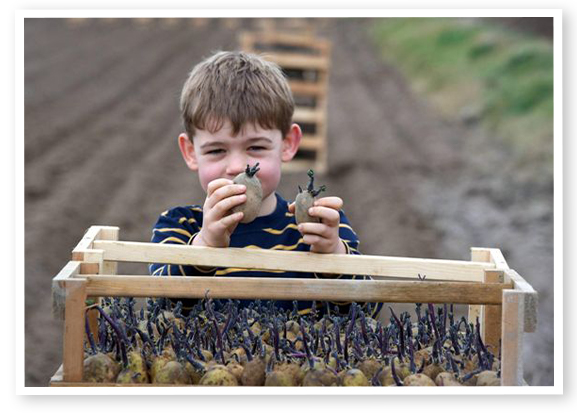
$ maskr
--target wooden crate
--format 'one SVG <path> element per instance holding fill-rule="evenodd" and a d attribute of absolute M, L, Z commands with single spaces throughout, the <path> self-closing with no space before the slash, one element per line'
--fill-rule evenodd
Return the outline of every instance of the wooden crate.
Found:
<path fill-rule="evenodd" d="M 327 99 L 330 64 L 331 45 L 329 41 L 315 36 L 312 31 L 301 30 L 297 33 L 276 31 L 273 28 L 256 32 L 242 32 L 239 36 L 239 42 L 242 50 L 263 55 L 265 59 L 277 63 L 283 70 L 287 76 L 295 101 L 295 109 L 293 121 L 301 126 L 303 136 L 298 152 L 293 161 L 282 166 L 285 171 L 305 171 L 312 167 L 318 173 L 326 173 L 327 165 Z"/>
<path fill-rule="evenodd" d="M 449 303 L 470 305 L 469 323 L 479 317 L 484 341 L 493 347 L 501 347 L 501 377 L 503 385 L 523 385 L 522 345 L 524 332 L 534 332 L 536 327 L 537 293 L 522 277 L 508 266 L 499 249 L 487 248 L 471 248 L 472 261 L 393 257 L 366 255 L 343 255 L 237 248 L 216 248 L 119 241 L 119 227 L 91 226 L 72 252 L 72 258 L 52 281 L 53 310 L 55 317 L 64 319 L 64 339 L 63 364 L 51 380 L 51 386 L 120 386 L 116 384 L 99 384 L 82 382 L 85 332 L 85 316 L 87 299 L 104 296 L 117 297 L 156 297 L 203 298 L 209 289 L 212 298 L 379 302 L 402 303 Z M 294 271 L 297 265 L 299 271 L 322 273 L 380 276 L 381 280 L 365 281 L 327 279 L 218 277 L 117 275 L 118 262 L 183 264 Z M 97 318 L 91 318 L 93 328 Z M 420 280 L 419 276 L 426 276 L 426 280 Z"/>

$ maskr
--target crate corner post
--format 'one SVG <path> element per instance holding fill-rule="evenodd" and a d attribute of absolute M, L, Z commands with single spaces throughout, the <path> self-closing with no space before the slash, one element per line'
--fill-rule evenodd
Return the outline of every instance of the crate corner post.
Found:
<path fill-rule="evenodd" d="M 87 291 L 86 279 L 69 279 L 64 281 L 65 297 L 64 327 L 63 370 L 63 381 L 68 382 L 81 382 L 83 373 L 84 351 L 85 317 L 85 307 Z"/>
<path fill-rule="evenodd" d="M 503 290 L 502 316 L 501 359 L 501 384 L 504 386 L 520 386 L 524 384 L 523 375 L 522 349 L 523 345 L 524 329 L 524 296 L 522 291 L 516 290 Z"/>

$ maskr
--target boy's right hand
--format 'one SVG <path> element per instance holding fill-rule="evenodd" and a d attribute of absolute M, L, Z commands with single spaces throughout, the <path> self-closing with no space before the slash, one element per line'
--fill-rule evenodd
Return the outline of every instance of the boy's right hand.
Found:
<path fill-rule="evenodd" d="M 199 233 L 193 241 L 192 245 L 197 245 L 213 247 L 228 247 L 230 242 L 230 236 L 244 215 L 242 212 L 232 213 L 231 209 L 246 201 L 246 186 L 234 184 L 232 180 L 220 178 L 210 182 L 207 187 L 207 197 L 203 206 L 203 225 Z"/>

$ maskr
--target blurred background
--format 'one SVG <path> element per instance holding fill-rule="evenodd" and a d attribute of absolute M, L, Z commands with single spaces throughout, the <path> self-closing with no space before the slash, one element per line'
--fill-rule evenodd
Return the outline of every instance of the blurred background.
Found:
<path fill-rule="evenodd" d="M 470 260 L 470 247 L 500 247 L 508 263 L 539 292 L 537 333 L 525 334 L 524 356 L 525 380 L 531 385 L 553 385 L 553 18 L 443 18 L 187 19 L 65 19 L 25 18 L 25 385 L 44 387 L 62 362 L 63 324 L 51 317 L 51 279 L 69 261 L 71 251 L 90 225 L 120 226 L 120 240 L 150 241 L 151 229 L 160 213 L 173 206 L 204 202 L 204 192 L 179 155 L 176 138 L 182 129 L 178 106 L 180 90 L 193 65 L 217 50 L 240 49 L 240 33 L 273 28 L 297 34 L 307 33 L 329 42 L 326 90 L 315 137 L 322 152 L 303 154 L 303 168 L 318 163 L 319 154 L 324 160 L 317 184 L 326 184 L 330 193 L 344 198 L 344 210 L 361 240 L 360 250 L 365 254 Z M 298 185 L 306 182 L 306 168 L 286 170 L 279 191 L 285 198 L 293 200 Z M 128 265 L 119 273 L 146 274 L 145 265 Z"/>

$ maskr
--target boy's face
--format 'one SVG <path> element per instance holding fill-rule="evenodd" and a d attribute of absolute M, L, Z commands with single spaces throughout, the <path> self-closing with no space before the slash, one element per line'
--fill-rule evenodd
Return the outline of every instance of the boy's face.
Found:
<path fill-rule="evenodd" d="M 236 137 L 232 135 L 232 125 L 227 121 L 220 130 L 213 133 L 203 130 L 197 130 L 191 145 L 186 134 L 180 134 L 179 143 L 184 159 L 191 170 L 198 171 L 199 178 L 202 188 L 206 191 L 209 183 L 214 180 L 220 178 L 232 179 L 237 175 L 245 170 L 247 165 L 254 166 L 258 161 L 260 170 L 256 173 L 262 185 L 264 199 L 275 192 L 280 181 L 281 173 L 281 164 L 292 159 L 298 148 L 302 134 L 298 125 L 294 124 L 284 139 L 279 129 L 270 130 L 249 124 L 243 127 Z"/>

